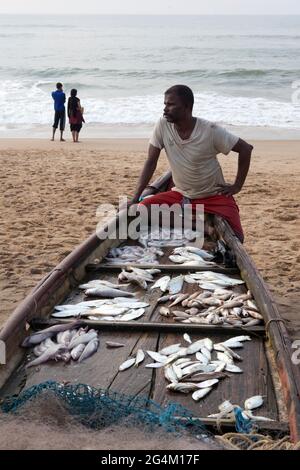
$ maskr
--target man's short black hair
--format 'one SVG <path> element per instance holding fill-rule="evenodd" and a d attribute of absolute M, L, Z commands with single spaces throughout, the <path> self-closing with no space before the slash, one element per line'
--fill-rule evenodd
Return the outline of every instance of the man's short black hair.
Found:
<path fill-rule="evenodd" d="M 183 104 L 190 108 L 191 110 L 193 109 L 194 101 L 194 96 L 192 91 L 188 86 L 184 85 L 175 85 L 166 90 L 165 94 L 169 94 L 173 93 L 177 95 L 181 100 Z"/>
<path fill-rule="evenodd" d="M 57 90 L 58 89 L 62 89 L 63 86 L 62 83 L 58 82 L 56 85 Z"/>

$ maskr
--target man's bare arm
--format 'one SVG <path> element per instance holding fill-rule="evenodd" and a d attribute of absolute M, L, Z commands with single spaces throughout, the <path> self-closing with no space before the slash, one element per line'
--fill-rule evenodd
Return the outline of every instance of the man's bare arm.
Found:
<path fill-rule="evenodd" d="M 139 198 L 153 175 L 157 166 L 157 162 L 160 155 L 161 150 L 158 148 L 150 144 L 148 151 L 148 157 L 145 163 L 139 179 L 138 184 L 133 197 L 131 203 L 135 203 L 138 202 Z"/>
<path fill-rule="evenodd" d="M 230 185 L 231 184 L 220 186 L 219 194 L 229 195 L 233 195 L 241 191 L 247 176 L 250 164 L 251 155 L 253 148 L 253 146 L 249 144 L 245 141 L 241 139 L 239 139 L 236 145 L 231 149 L 239 154 L 238 159 L 238 169 L 236 177 L 234 184 Z"/>

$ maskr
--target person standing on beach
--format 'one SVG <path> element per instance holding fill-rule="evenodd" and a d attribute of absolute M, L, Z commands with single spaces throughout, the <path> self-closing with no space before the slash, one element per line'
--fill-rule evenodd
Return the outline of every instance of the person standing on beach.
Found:
<path fill-rule="evenodd" d="M 52 91 L 52 97 L 54 101 L 54 107 L 55 113 L 54 117 L 53 130 L 52 141 L 54 141 L 56 129 L 60 126 L 60 131 L 61 135 L 60 137 L 60 141 L 64 142 L 65 140 L 63 138 L 63 134 L 65 127 L 65 105 L 66 97 L 64 92 L 63 91 L 63 86 L 59 81 L 56 85 L 56 91 Z"/>
<path fill-rule="evenodd" d="M 68 105 L 67 107 L 70 126 L 70 129 L 72 133 L 74 143 L 78 142 L 79 133 L 82 127 L 82 123 L 85 122 L 83 115 L 83 109 L 81 106 L 79 98 L 77 96 L 77 90 L 72 88 L 70 95 L 71 95 L 68 100 Z"/>
<path fill-rule="evenodd" d="M 194 98 L 192 90 L 184 85 L 176 85 L 165 91 L 164 114 L 157 123 L 149 143 L 148 158 L 141 173 L 135 193 L 129 205 L 138 203 L 154 172 L 162 149 L 164 148 L 171 168 L 170 177 L 172 176 L 175 186 L 171 190 L 144 199 L 139 203 L 147 207 L 153 204 L 166 204 L 170 206 L 175 203 L 183 204 L 191 202 L 193 209 L 198 204 L 204 204 L 204 212 L 221 216 L 230 224 L 237 237 L 242 241 L 244 237 L 239 215 L 239 210 L 233 196 L 241 191 L 249 169 L 251 154 L 253 147 L 243 140 L 232 134 L 222 127 L 214 123 L 201 118 L 194 117 L 192 113 Z M 238 166 L 236 178 L 233 184 L 226 184 L 223 175 L 221 167 L 217 159 L 217 154 L 222 153 L 226 155 L 232 150 L 238 154 Z"/>

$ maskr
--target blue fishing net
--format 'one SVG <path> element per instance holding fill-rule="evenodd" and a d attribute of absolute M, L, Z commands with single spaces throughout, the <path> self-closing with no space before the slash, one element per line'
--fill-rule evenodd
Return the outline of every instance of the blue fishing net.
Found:
<path fill-rule="evenodd" d="M 161 429 L 181 435 L 186 432 L 192 436 L 203 439 L 212 435 L 199 419 L 193 418 L 191 412 L 177 403 L 170 402 L 165 408 L 153 401 L 143 397 L 133 397 L 108 390 L 98 389 L 85 384 L 63 384 L 52 381 L 48 381 L 32 386 L 17 396 L 8 397 L 3 400 L 1 407 L 2 411 L 6 413 L 19 411 L 24 405 L 49 392 L 63 401 L 67 411 L 83 424 L 93 429 L 100 429 L 117 423 L 123 419 L 134 426 L 143 426 L 150 430 Z"/>

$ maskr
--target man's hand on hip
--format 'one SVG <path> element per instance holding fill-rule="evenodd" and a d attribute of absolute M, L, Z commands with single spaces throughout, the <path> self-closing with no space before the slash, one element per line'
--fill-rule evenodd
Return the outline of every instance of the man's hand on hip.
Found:
<path fill-rule="evenodd" d="M 218 193 L 220 195 L 231 196 L 240 192 L 242 188 L 239 186 L 235 184 L 227 184 L 223 185 L 218 185 L 219 190 Z"/>

